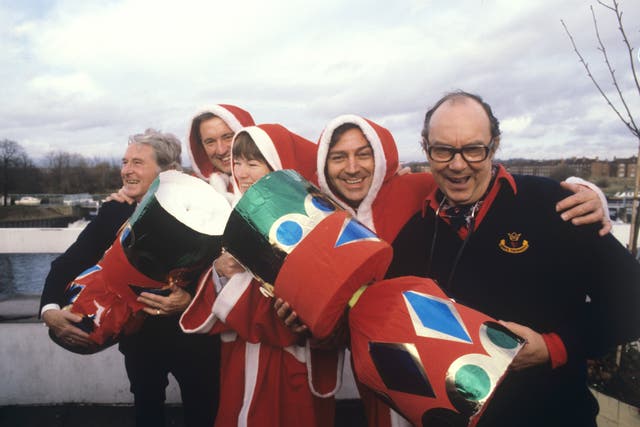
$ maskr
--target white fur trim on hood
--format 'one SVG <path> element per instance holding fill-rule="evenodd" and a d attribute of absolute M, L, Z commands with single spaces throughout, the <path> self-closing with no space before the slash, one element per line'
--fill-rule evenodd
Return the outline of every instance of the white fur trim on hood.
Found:
<path fill-rule="evenodd" d="M 318 143 L 317 168 L 319 185 L 322 191 L 328 194 L 338 201 L 340 205 L 355 216 L 358 220 L 371 229 L 375 231 L 373 220 L 372 206 L 383 183 L 387 172 L 387 164 L 382 143 L 378 134 L 370 124 L 362 117 L 355 115 L 341 115 L 330 121 L 324 130 Z M 329 145 L 334 131 L 338 127 L 347 123 L 352 123 L 359 126 L 372 148 L 374 156 L 375 166 L 371 186 L 367 194 L 360 204 L 357 210 L 352 209 L 334 193 L 330 190 L 325 172 L 326 161 L 329 150 Z"/>
<path fill-rule="evenodd" d="M 192 151 L 191 146 L 191 131 L 193 120 L 201 114 L 209 112 L 221 118 L 233 132 L 236 132 L 243 127 L 243 126 L 238 119 L 232 112 L 221 105 L 215 104 L 214 105 L 201 108 L 192 118 L 189 126 L 186 144 L 192 167 L 197 175 L 198 176 L 204 179 L 208 178 L 202 173 L 201 168 Z"/>
<path fill-rule="evenodd" d="M 248 126 L 239 130 L 234 137 L 232 144 L 233 146 L 238 135 L 243 132 L 248 133 L 271 168 L 274 171 L 282 170 L 282 165 L 280 157 L 270 135 L 258 126 Z M 237 200 L 241 195 L 238 184 L 232 170 L 232 184 Z M 231 159 L 233 165 L 233 150 L 232 148 Z"/>

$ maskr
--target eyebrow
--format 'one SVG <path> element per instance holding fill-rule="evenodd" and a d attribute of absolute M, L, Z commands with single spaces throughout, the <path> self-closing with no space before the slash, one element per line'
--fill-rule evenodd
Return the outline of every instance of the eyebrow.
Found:
<path fill-rule="evenodd" d="M 133 157 L 128 159 L 128 158 L 123 157 L 122 160 L 123 161 L 144 161 L 144 159 L 139 157 Z"/>
<path fill-rule="evenodd" d="M 436 140 L 436 141 L 429 142 L 428 145 L 435 146 L 433 145 L 438 145 L 456 148 L 453 145 L 441 142 Z M 478 141 L 474 141 L 468 144 L 462 145 L 464 146 L 477 145 L 487 145 L 482 141 L 476 140 Z"/>
<path fill-rule="evenodd" d="M 360 152 L 365 149 L 371 149 L 372 152 L 373 150 L 373 146 L 372 148 L 371 144 L 367 143 L 368 144 L 356 148 L 355 153 Z M 343 154 L 347 152 L 347 150 L 335 150 L 335 146 L 334 148 L 330 149 L 328 153 L 328 155 L 337 154 Z"/>
<path fill-rule="evenodd" d="M 210 137 L 203 140 L 203 142 L 214 141 L 218 139 L 223 139 L 229 137 L 233 137 L 235 133 L 233 132 L 230 132 L 223 134 L 218 138 L 214 138 Z"/>

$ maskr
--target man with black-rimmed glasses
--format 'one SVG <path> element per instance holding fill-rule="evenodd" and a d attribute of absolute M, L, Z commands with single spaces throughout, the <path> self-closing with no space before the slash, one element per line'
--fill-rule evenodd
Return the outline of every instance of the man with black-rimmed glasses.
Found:
<path fill-rule="evenodd" d="M 504 325 L 526 340 L 526 345 L 513 361 L 512 370 L 497 390 L 478 426 L 594 426 L 598 407 L 586 384 L 586 359 L 640 336 L 640 265 L 611 234 L 599 238 L 596 226 L 572 227 L 556 214 L 556 203 L 568 194 L 558 183 L 546 178 L 527 176 L 513 176 L 492 160 L 501 140 L 499 124 L 490 107 L 479 96 L 463 92 L 454 92 L 443 97 L 426 114 L 422 135 L 423 142 L 438 189 L 427 197 L 424 210 L 411 218 L 394 241 L 394 261 L 389 271 L 390 276 L 418 275 L 435 279 L 447 294 L 458 301 L 503 321 Z"/>

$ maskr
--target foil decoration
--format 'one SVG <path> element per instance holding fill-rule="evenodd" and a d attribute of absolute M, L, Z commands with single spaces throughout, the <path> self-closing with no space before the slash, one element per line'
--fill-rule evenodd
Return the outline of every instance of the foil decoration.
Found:
<path fill-rule="evenodd" d="M 291 170 L 283 170 L 268 174 L 250 187 L 244 194 L 231 213 L 223 235 L 223 245 L 226 251 L 232 255 L 248 270 L 271 289 L 286 257 L 309 232 L 320 222 L 339 208 L 335 203 L 297 173 Z"/>
<path fill-rule="evenodd" d="M 500 381 L 511 361 L 517 354 L 523 343 L 522 339 L 516 336 L 505 327 L 494 321 L 486 321 L 480 325 L 478 336 L 483 349 L 489 355 L 473 353 L 462 356 L 454 361 L 450 366 L 446 375 L 447 389 L 448 396 L 453 405 L 460 413 L 471 416 L 479 412 Z"/>
<path fill-rule="evenodd" d="M 506 373 L 511 362 L 524 345 L 523 340 L 486 315 L 449 299 L 433 280 L 416 277 L 402 277 L 377 282 L 367 287 L 349 311 L 349 327 L 354 368 L 357 378 L 415 425 L 423 425 L 423 420 L 427 420 L 434 425 L 445 420 L 453 425 L 472 426 L 477 423 L 486 405 Z M 380 343 L 384 343 L 385 355 L 380 357 Z"/>
<path fill-rule="evenodd" d="M 392 248 L 296 172 L 291 170 L 282 170 L 268 174 L 251 186 L 243 195 L 231 214 L 223 238 L 223 245 L 226 251 L 232 255 L 266 287 L 269 295 L 277 295 L 296 308 L 301 321 L 305 323 L 317 338 L 328 337 L 343 316 L 349 299 L 362 284 L 382 279 L 391 261 Z"/>
<path fill-rule="evenodd" d="M 159 174 L 130 218 L 123 226 L 114 242 L 96 265 L 87 269 L 67 285 L 65 296 L 67 304 L 64 308 L 84 318 L 77 326 L 88 332 L 95 346 L 89 349 L 71 346 L 49 334 L 55 342 L 68 350 L 78 353 L 95 353 L 117 342 L 120 336 L 132 333 L 139 329 L 146 315 L 143 311 L 144 305 L 136 301 L 141 292 L 150 292 L 162 295 L 168 293 L 171 284 L 183 287 L 194 281 L 219 253 L 221 249 L 223 231 L 231 209 L 225 198 L 202 180 L 177 171 L 167 171 Z"/>

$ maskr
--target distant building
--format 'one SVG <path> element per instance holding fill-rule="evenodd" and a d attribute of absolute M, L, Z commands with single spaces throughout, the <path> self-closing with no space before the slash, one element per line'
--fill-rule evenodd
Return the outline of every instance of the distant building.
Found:
<path fill-rule="evenodd" d="M 615 165 L 615 176 L 622 178 L 635 178 L 636 174 L 637 166 L 637 158 L 636 156 L 626 159 L 614 159 Z"/>
<path fill-rule="evenodd" d="M 612 166 L 611 162 L 605 161 L 601 161 L 596 158 L 591 164 L 591 176 L 595 178 L 606 177 L 611 176 L 611 166 Z"/>
<path fill-rule="evenodd" d="M 508 160 L 500 161 L 510 173 L 515 174 L 541 176 L 547 177 L 550 176 L 552 169 L 563 162 L 560 160 L 540 160 L 518 159 L 512 159 Z"/>
<path fill-rule="evenodd" d="M 512 159 L 500 161 L 511 174 L 522 174 L 549 177 L 554 168 L 564 165 L 574 170 L 576 175 L 584 177 L 599 178 L 607 177 L 630 178 L 635 178 L 637 166 L 637 157 L 635 156 L 629 158 L 604 161 L 597 158 L 577 158 L 545 160 Z"/>
<path fill-rule="evenodd" d="M 539 160 L 523 159 L 498 159 L 499 163 L 503 164 L 508 171 L 513 174 L 518 174 L 550 177 L 554 168 L 563 165 L 573 170 L 577 176 L 594 179 L 610 177 L 625 178 L 635 178 L 637 167 L 637 157 L 633 156 L 628 158 L 615 158 L 611 161 L 585 157 L 579 158 L 574 157 L 567 159 Z M 405 164 L 414 172 L 429 172 L 430 168 L 428 162 L 412 162 Z"/>

